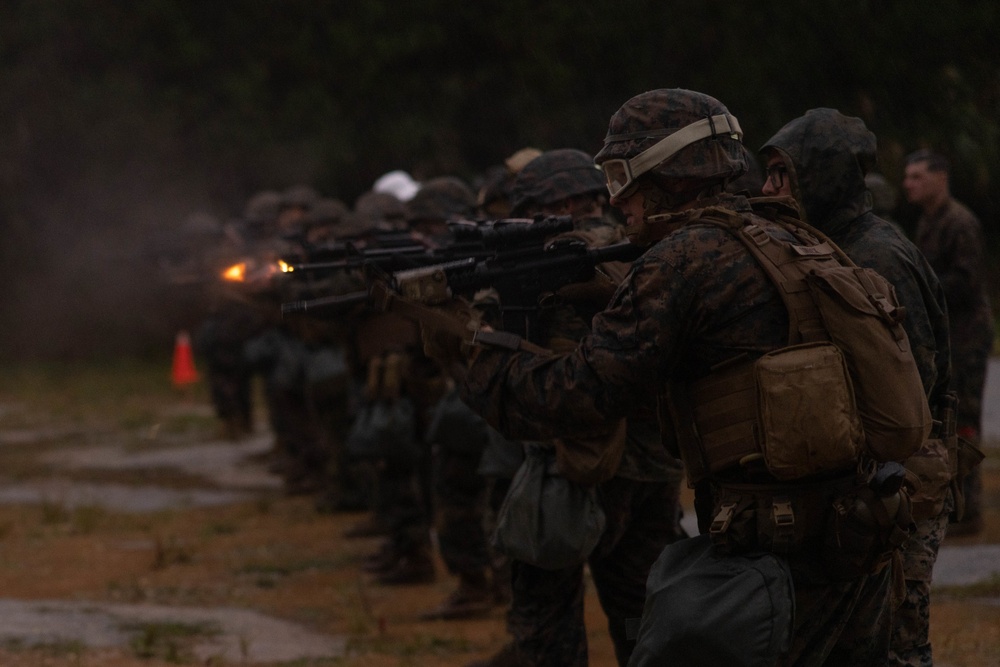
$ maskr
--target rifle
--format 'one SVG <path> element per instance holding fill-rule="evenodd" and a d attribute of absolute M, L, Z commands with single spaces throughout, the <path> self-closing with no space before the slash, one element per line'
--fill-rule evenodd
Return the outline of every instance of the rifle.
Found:
<path fill-rule="evenodd" d="M 309 262 L 289 263 L 289 272 L 356 269 L 371 263 L 388 272 L 440 263 L 459 258 L 476 257 L 486 258 L 496 253 L 539 245 L 547 238 L 574 230 L 571 216 L 552 216 L 534 219 L 521 218 L 496 220 L 487 222 L 455 221 L 448 224 L 448 240 L 432 248 L 414 236 L 395 238 L 392 244 L 361 248 L 349 242 L 322 249 L 307 250 Z M 336 257 L 331 256 L 337 252 L 341 255 Z"/>
<path fill-rule="evenodd" d="M 480 289 L 493 288 L 499 293 L 498 327 L 509 335 L 531 340 L 535 338 L 540 299 L 566 285 L 588 281 L 595 276 L 598 264 L 615 261 L 632 262 L 642 254 L 643 249 L 628 242 L 599 248 L 588 248 L 582 241 L 573 240 L 541 249 L 521 250 L 499 254 L 486 259 L 468 258 L 387 274 L 372 265 L 366 269 L 367 290 L 344 295 L 282 304 L 282 314 L 305 312 L 312 309 L 349 306 L 365 303 L 380 310 L 397 309 L 408 303 L 422 308 L 406 307 L 404 314 L 436 327 L 423 312 L 433 313 L 433 307 L 445 303 L 456 296 L 471 297 Z"/>

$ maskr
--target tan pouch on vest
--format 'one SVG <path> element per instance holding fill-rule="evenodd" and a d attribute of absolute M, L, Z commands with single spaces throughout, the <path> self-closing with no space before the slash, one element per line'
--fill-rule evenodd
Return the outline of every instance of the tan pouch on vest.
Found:
<path fill-rule="evenodd" d="M 828 343 L 812 343 L 783 348 L 763 356 L 754 365 L 758 396 L 760 439 L 767 470 L 779 480 L 791 480 L 849 468 L 858 461 L 863 434 L 855 403 L 853 389 L 843 356 L 837 347 Z"/>
<path fill-rule="evenodd" d="M 911 511 L 913 520 L 917 522 L 936 517 L 943 511 L 952 479 L 949 451 L 945 441 L 940 438 L 931 438 L 926 441 L 919 451 L 904 462 L 905 468 L 916 476 L 916 484 L 910 489 Z"/>

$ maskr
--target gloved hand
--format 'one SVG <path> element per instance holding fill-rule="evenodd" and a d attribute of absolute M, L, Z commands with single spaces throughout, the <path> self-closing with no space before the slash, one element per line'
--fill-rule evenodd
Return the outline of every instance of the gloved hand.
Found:
<path fill-rule="evenodd" d="M 447 368 L 458 362 L 464 365 L 473 350 L 467 342 L 468 338 L 460 338 L 457 331 L 435 326 L 431 323 L 421 322 L 421 336 L 425 355 L 437 361 Z M 459 324 L 459 328 L 465 331 L 470 336 L 482 326 L 482 313 L 462 298 L 455 298 L 448 302 L 435 307 L 444 316 Z"/>

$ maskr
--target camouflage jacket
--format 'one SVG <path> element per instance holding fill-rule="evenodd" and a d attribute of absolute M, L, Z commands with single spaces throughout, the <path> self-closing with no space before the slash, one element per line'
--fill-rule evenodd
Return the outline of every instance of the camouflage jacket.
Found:
<path fill-rule="evenodd" d="M 589 333 L 591 320 L 604 307 L 627 272 L 627 264 L 616 262 L 599 265 L 596 277 L 587 284 L 567 285 L 556 296 L 557 305 L 543 309 L 540 326 L 548 346 L 553 349 L 571 347 Z M 660 444 L 659 428 L 656 422 L 655 403 L 650 402 L 650 406 L 628 422 L 626 445 L 616 476 L 634 480 L 680 482 L 682 477 L 680 463 L 672 458 Z M 584 218 L 574 222 L 575 230 L 550 239 L 550 243 L 562 240 L 582 240 L 590 247 L 601 247 L 626 241 L 623 227 L 606 218 Z"/>
<path fill-rule="evenodd" d="M 977 345 L 980 341 L 992 338 L 993 324 L 991 309 L 986 287 L 984 244 L 980 222 L 968 208 L 954 199 L 950 199 L 940 210 L 920 216 L 916 230 L 916 243 L 941 281 L 947 301 L 951 325 L 952 342 L 956 348 Z"/>
<path fill-rule="evenodd" d="M 593 318 L 592 329 L 571 352 L 551 356 L 483 350 L 471 365 L 461 390 L 468 404 L 502 432 L 512 437 L 532 439 L 602 433 L 619 418 L 642 414 L 669 381 L 690 382 L 708 374 L 716 365 L 739 358 L 751 360 L 788 343 L 788 315 L 774 286 L 740 241 L 723 228 L 696 220 L 700 208 L 682 214 L 680 226 L 637 259 L 605 310 Z M 785 231 L 753 214 L 745 197 L 724 197 L 712 203 L 746 215 L 778 237 L 788 238 Z"/>

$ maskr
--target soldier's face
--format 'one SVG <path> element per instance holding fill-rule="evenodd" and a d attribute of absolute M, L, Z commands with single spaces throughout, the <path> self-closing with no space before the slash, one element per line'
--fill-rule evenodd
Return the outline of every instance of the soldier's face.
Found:
<path fill-rule="evenodd" d="M 919 206 L 923 206 L 934 203 L 947 188 L 947 174 L 943 171 L 929 171 L 927 161 L 922 161 L 906 165 L 903 183 L 903 188 L 908 201 Z"/>
<path fill-rule="evenodd" d="M 617 208 L 624 214 L 625 218 L 626 233 L 632 232 L 638 229 L 643 223 L 645 214 L 645 201 L 644 197 L 637 188 L 631 188 L 631 193 L 627 190 L 623 194 L 624 196 L 615 197 L 611 198 L 610 203 Z"/>
<path fill-rule="evenodd" d="M 786 164 L 780 155 L 774 155 L 769 158 L 766 167 L 766 178 L 762 190 L 763 196 L 792 196 L 792 192 L 790 178 Z"/>

